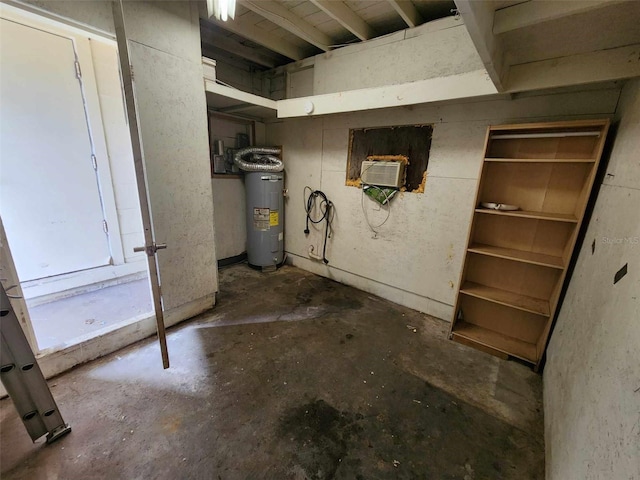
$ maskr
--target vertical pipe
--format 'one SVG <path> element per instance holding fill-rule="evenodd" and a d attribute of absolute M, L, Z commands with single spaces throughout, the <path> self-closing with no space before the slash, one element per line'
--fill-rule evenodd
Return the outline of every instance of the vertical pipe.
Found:
<path fill-rule="evenodd" d="M 158 267 L 156 257 L 154 235 L 147 186 L 142 144 L 139 127 L 131 62 L 124 18 L 124 9 L 122 0 L 113 1 L 113 13 L 124 92 L 128 122 L 131 139 L 135 170 L 143 224 L 145 242 L 156 320 L 158 340 L 160 345 L 163 368 L 169 368 L 169 360 L 165 329 Z"/>

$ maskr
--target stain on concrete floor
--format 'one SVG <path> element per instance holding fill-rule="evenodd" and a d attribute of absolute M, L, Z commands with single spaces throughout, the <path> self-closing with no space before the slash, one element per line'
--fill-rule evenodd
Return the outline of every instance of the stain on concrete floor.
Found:
<path fill-rule="evenodd" d="M 447 323 L 289 266 L 265 275 L 241 265 L 222 270 L 218 305 L 210 312 L 169 330 L 170 370 L 163 371 L 155 339 L 146 340 L 49 381 L 64 416 L 74 431 L 53 445 L 31 444 L 9 400 L 0 401 L 0 462 L 3 479 L 194 478 L 227 480 L 244 479 L 543 479 L 544 468 L 540 377 L 524 366 L 492 357 L 446 340 Z"/>

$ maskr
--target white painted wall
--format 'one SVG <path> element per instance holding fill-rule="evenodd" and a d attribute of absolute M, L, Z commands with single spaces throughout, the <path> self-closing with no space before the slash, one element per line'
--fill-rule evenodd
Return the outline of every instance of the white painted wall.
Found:
<path fill-rule="evenodd" d="M 218 260 L 225 259 L 239 255 L 246 251 L 246 222 L 245 218 L 246 212 L 244 179 L 236 176 L 212 178 L 213 202 L 216 218 L 215 230 L 216 248 L 216 255 Z M 225 148 L 236 148 L 236 134 L 241 133 L 252 135 L 251 124 L 243 123 L 211 116 L 209 128 L 211 142 L 223 140 Z"/>
<path fill-rule="evenodd" d="M 254 69 L 247 63 L 246 65 L 239 61 L 233 63 L 214 54 L 206 55 L 216 60 L 216 79 L 232 86 L 246 92 L 261 95 L 262 93 L 262 83 L 261 72 Z"/>
<path fill-rule="evenodd" d="M 305 109 L 311 101 L 313 105 L 312 116 L 404 106 L 447 100 L 486 96 L 498 93 L 488 74 L 463 22 L 455 17 L 448 17 L 361 43 L 348 46 L 278 68 L 265 74 L 266 94 L 278 99 L 278 118 L 311 116 Z M 282 77 L 283 73 L 286 80 L 283 85 Z"/>
<path fill-rule="evenodd" d="M 215 232 L 217 260 L 225 259 L 246 253 L 246 206 L 244 178 L 212 178 L 213 202 L 216 217 Z"/>
<path fill-rule="evenodd" d="M 453 17 L 449 17 L 427 23 L 418 27 L 397 32 L 365 42 L 348 46 L 278 68 L 264 74 L 266 79 L 271 79 L 269 87 L 265 94 L 275 99 L 295 98 L 407 83 L 435 78 L 462 74 L 485 69 L 462 21 Z"/>
<path fill-rule="evenodd" d="M 583 92 L 522 96 L 513 100 L 505 99 L 485 100 L 472 103 L 430 105 L 279 121 L 267 124 L 267 139 L 270 144 L 281 144 L 284 148 L 286 183 L 289 193 L 286 205 L 285 247 L 293 264 L 446 320 L 450 320 L 469 226 L 487 125 L 501 123 L 611 116 L 614 112 L 619 95 L 619 86 Z M 361 211 L 361 189 L 345 186 L 349 128 L 415 124 L 434 123 L 434 131 L 425 194 L 403 193 L 393 202 L 390 219 L 380 230 L 379 238 L 373 239 Z M 328 267 L 308 258 L 308 247 L 313 244 L 317 252 L 322 246 L 322 231 L 315 229 L 307 239 L 304 234 L 303 189 L 305 185 L 324 191 L 335 204 L 334 236 L 329 242 L 327 251 Z M 382 212 L 371 211 L 372 223 L 383 219 Z"/>
<path fill-rule="evenodd" d="M 76 1 L 70 0 L 7 0 L 7 3 L 15 5 L 26 11 L 37 13 L 39 15 L 66 23 L 70 23 L 87 31 L 94 32 L 109 36 L 114 36 L 115 32 L 113 20 L 112 5 L 113 1 L 107 0 Z"/>
<path fill-rule="evenodd" d="M 313 95 L 317 95 L 359 89 L 399 84 L 464 73 L 484 68 L 481 60 L 462 21 L 453 17 L 449 17 L 427 23 L 419 27 L 402 31 L 360 44 L 343 48 L 315 56 Z"/>
<path fill-rule="evenodd" d="M 544 372 L 544 391 L 546 470 L 548 480 L 581 479 L 640 479 L 640 298 L 640 167 L 640 80 L 635 79 L 624 87 L 616 117 L 620 123 L 604 182 L 601 187 L 581 252 L 547 351 L 547 362 Z M 628 264 L 628 274 L 614 285 L 614 275 L 624 264 Z"/>
<path fill-rule="evenodd" d="M 216 253 L 218 260 L 230 258 L 246 252 L 246 204 L 244 178 L 230 177 L 222 178 L 212 178 L 213 202 L 216 220 L 215 225 Z M 246 133 L 250 132 L 244 126 L 235 122 L 211 117 L 210 122 L 210 134 L 211 140 L 222 139 L 225 143 L 225 147 L 235 147 L 235 134 L 240 133 Z M 255 137 L 254 146 L 265 146 L 265 123 L 255 121 L 254 126 Z"/>
<path fill-rule="evenodd" d="M 228 148 L 236 148 L 237 134 L 246 134 L 251 139 L 253 130 L 251 121 L 246 119 L 233 117 L 222 117 L 212 114 L 209 118 L 209 132 L 211 145 L 211 149 L 216 140 L 223 141 L 225 150 Z"/>

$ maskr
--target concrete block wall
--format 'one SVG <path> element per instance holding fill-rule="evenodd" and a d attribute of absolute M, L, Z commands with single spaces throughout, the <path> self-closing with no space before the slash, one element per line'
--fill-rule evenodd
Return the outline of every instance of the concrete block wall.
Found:
<path fill-rule="evenodd" d="M 487 126 L 502 123 L 610 117 L 614 114 L 620 91 L 619 86 L 613 85 L 602 89 L 570 93 L 531 95 L 446 105 L 430 105 L 279 121 L 267 124 L 267 139 L 270 144 L 283 145 L 287 187 L 290 193 L 286 204 L 285 247 L 293 264 L 446 320 L 451 318 L 472 212 Z M 434 124 L 434 130 L 424 194 L 402 193 L 393 201 L 389 219 L 374 239 L 363 216 L 361 190 L 345 185 L 349 135 L 349 129 L 382 126 L 422 124 Z M 334 234 L 327 246 L 328 266 L 309 257 L 309 247 L 313 246 L 316 252 L 322 248 L 323 230 L 314 227 L 309 237 L 304 236 L 305 220 L 303 193 L 304 185 L 324 191 L 335 205 Z M 375 225 L 384 219 L 385 211 L 374 211 L 373 203 L 364 199 L 371 221 Z"/>
<path fill-rule="evenodd" d="M 636 79 L 624 87 L 615 118 L 619 123 L 611 156 L 579 257 L 547 351 L 547 363 L 543 374 L 544 388 L 546 471 L 548 480 L 581 479 L 615 479 L 634 480 L 640 478 L 640 209 L 640 80 Z M 614 285 L 615 274 L 626 265 L 628 273 Z"/>

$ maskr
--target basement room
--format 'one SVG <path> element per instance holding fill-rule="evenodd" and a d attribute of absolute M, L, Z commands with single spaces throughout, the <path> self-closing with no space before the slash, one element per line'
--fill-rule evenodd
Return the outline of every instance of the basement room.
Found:
<path fill-rule="evenodd" d="M 0 475 L 1 479 L 432 480 L 640 480 L 640 0 L 0 0 Z"/>

